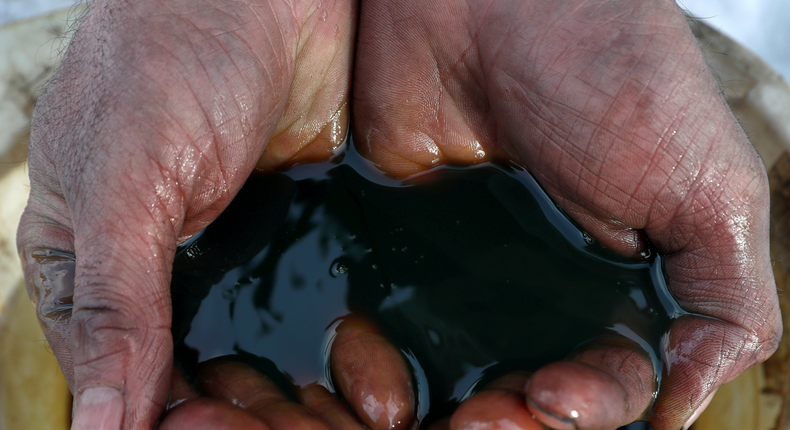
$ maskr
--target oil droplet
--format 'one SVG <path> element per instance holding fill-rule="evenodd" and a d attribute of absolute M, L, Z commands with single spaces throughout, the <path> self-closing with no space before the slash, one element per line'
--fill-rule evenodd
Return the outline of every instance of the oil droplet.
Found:
<path fill-rule="evenodd" d="M 372 267 L 373 269 L 377 269 L 377 265 L 375 264 L 373 264 Z"/>
<path fill-rule="evenodd" d="M 596 242 L 595 241 L 591 236 L 584 232 L 582 232 L 582 236 L 584 240 L 588 245 L 591 245 Z"/>
<path fill-rule="evenodd" d="M 331 267 L 330 274 L 331 276 L 336 278 L 339 275 L 347 275 L 348 273 L 348 267 L 338 262 L 334 262 Z"/>

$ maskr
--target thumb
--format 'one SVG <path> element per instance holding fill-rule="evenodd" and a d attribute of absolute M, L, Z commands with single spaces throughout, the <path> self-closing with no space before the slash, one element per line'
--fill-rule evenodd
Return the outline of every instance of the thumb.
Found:
<path fill-rule="evenodd" d="M 134 194 L 108 181 L 85 198 L 77 196 L 70 205 L 51 188 L 32 180 L 30 200 L 20 223 L 18 242 L 30 296 L 36 302 L 40 323 L 61 365 L 75 397 L 73 429 L 153 428 L 166 405 L 172 365 L 171 311 L 169 289 L 170 275 L 176 239 L 173 225 L 162 211 L 154 211 L 155 205 L 139 204 L 146 197 L 139 186 Z"/>
<path fill-rule="evenodd" d="M 101 204 L 101 198 L 85 216 L 78 217 L 75 223 L 74 244 L 76 257 L 75 284 L 70 329 L 74 377 L 75 411 L 73 429 L 119 429 L 122 423 L 124 428 L 152 428 L 166 405 L 172 365 L 171 307 L 169 290 L 170 276 L 176 241 L 172 224 L 164 214 L 127 200 L 112 200 L 112 205 L 125 205 L 121 208 Z"/>

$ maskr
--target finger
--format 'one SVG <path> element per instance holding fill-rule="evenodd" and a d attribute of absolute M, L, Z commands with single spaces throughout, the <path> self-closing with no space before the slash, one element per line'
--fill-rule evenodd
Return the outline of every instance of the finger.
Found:
<path fill-rule="evenodd" d="M 177 406 L 187 401 L 196 399 L 200 397 L 199 393 L 189 383 L 183 374 L 178 368 L 174 367 L 173 372 L 170 393 L 166 410 L 171 410 Z"/>
<path fill-rule="evenodd" d="M 222 358 L 216 358 L 202 364 L 199 372 L 198 383 L 202 391 L 208 396 L 225 400 L 242 408 L 262 421 L 273 430 L 326 430 L 330 428 L 305 407 L 288 399 L 271 380 L 246 364 Z"/>
<path fill-rule="evenodd" d="M 300 402 L 310 411 L 325 422 L 330 427 L 334 430 L 363 430 L 364 428 L 359 422 L 355 416 L 341 400 L 322 386 L 317 384 L 309 384 L 301 389 L 298 394 Z"/>
<path fill-rule="evenodd" d="M 356 30 L 358 2 L 345 0 L 331 0 L 320 4 L 306 15 L 300 42 L 296 54 L 296 68 L 291 86 L 292 90 L 282 116 L 257 165 L 258 169 L 282 168 L 297 163 L 322 161 L 330 157 L 346 138 L 349 120 L 349 92 L 351 84 L 351 67 L 353 63 L 353 49 Z"/>
<path fill-rule="evenodd" d="M 240 408 L 222 400 L 202 397 L 190 400 L 180 405 L 167 413 L 157 428 L 161 430 L 271 430 L 251 414 Z"/>
<path fill-rule="evenodd" d="M 764 361 L 775 349 L 778 341 L 773 339 L 769 333 L 772 323 L 766 322 L 764 327 L 756 332 L 728 322 L 706 318 L 686 316 L 675 321 L 669 334 L 668 345 L 665 352 L 665 366 L 661 389 L 650 419 L 651 426 L 658 430 L 681 427 L 685 430 L 701 412 L 721 385 L 731 380 L 756 363 Z"/>
<path fill-rule="evenodd" d="M 75 413 L 73 428 L 120 428 L 123 422 L 153 426 L 164 407 L 170 380 L 170 363 L 171 359 L 167 286 L 169 280 L 162 262 L 151 264 L 150 255 L 160 255 L 167 259 L 167 253 L 153 241 L 127 235 L 123 228 L 134 223 L 135 214 L 131 210 L 128 217 L 110 227 L 106 224 L 90 227 L 86 224 L 72 236 L 67 220 L 52 217 L 52 202 L 41 198 L 41 183 L 35 182 L 28 207 L 20 226 L 20 247 L 28 282 L 44 328 L 75 396 Z M 56 257 L 64 252 L 52 252 L 53 247 L 79 257 L 75 260 Z M 137 264 L 129 264 L 129 254 L 147 256 Z M 144 228 L 136 226 L 129 231 L 142 232 Z M 74 300 L 64 300 L 71 294 Z"/>
<path fill-rule="evenodd" d="M 523 394 L 525 391 L 528 383 L 534 374 L 534 372 L 522 371 L 514 371 L 496 379 L 483 387 L 485 390 L 494 389 L 498 389 L 507 390 Z"/>
<path fill-rule="evenodd" d="M 538 370 L 530 380 L 526 391 L 528 408 L 544 425 L 556 430 L 585 430 L 617 428 L 642 418 L 652 403 L 657 386 L 653 365 L 647 356 L 629 345 L 610 343 L 592 345 L 579 352 L 570 360 L 552 363 Z"/>
<path fill-rule="evenodd" d="M 491 383 L 482 391 L 474 395 L 462 403 L 452 415 L 449 425 L 449 429 L 454 430 L 546 430 L 545 426 L 533 416 L 532 412 L 527 408 L 524 391 L 531 374 L 524 372 L 516 372 L 502 377 Z"/>
<path fill-rule="evenodd" d="M 331 346 L 330 365 L 334 384 L 365 425 L 373 430 L 404 429 L 409 427 L 413 419 L 415 403 L 411 374 L 403 356 L 387 339 L 383 337 L 374 325 L 362 317 L 349 314 L 336 329 L 336 336 Z"/>
<path fill-rule="evenodd" d="M 436 2 L 406 1 L 394 9 L 388 1 L 367 1 L 359 26 L 360 35 L 356 53 L 354 89 L 354 135 L 358 150 L 384 171 L 397 176 L 406 176 L 446 163 L 465 165 L 504 158 L 505 149 L 497 143 L 496 119 L 491 116 L 490 108 L 481 87 L 486 85 L 483 72 L 477 70 L 479 57 L 476 51 L 476 24 L 488 11 L 485 3 L 441 1 Z"/>
<path fill-rule="evenodd" d="M 284 168 L 296 163 L 323 161 L 331 156 L 345 140 L 349 123 L 349 95 L 353 57 L 353 48 L 356 32 L 358 2 L 345 0 L 332 0 L 319 3 L 316 7 L 306 11 L 295 59 L 296 66 L 291 86 L 292 90 L 282 116 L 257 165 L 258 169 Z"/>

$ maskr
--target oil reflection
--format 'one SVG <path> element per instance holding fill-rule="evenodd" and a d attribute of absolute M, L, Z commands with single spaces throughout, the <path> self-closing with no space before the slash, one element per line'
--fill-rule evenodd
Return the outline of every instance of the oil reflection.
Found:
<path fill-rule="evenodd" d="M 371 172 L 351 149 L 342 160 L 251 178 L 226 212 L 198 238 L 179 251 L 173 271 L 174 335 L 177 359 L 187 372 L 201 362 L 216 356 L 238 354 L 265 357 L 272 370 L 294 385 L 318 382 L 332 390 L 326 346 L 339 317 L 353 312 L 373 320 L 411 363 L 416 390 L 418 422 L 429 423 L 446 415 L 461 401 L 487 383 L 510 371 L 536 368 L 567 356 L 580 346 L 604 337 L 622 337 L 641 346 L 653 361 L 655 369 L 661 369 L 660 343 L 672 319 L 683 314 L 664 286 L 660 256 L 654 254 L 639 262 L 622 258 L 590 240 L 551 201 L 526 172 L 489 164 L 463 169 L 444 167 L 402 183 Z M 373 414 L 381 408 L 371 404 Z"/>

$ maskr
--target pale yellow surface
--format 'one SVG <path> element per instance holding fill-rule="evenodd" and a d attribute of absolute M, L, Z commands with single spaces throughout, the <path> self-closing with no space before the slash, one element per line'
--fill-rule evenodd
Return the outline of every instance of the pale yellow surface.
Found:
<path fill-rule="evenodd" d="M 22 278 L 21 269 L 15 243 L 15 234 L 29 191 L 29 187 L 25 167 L 21 165 L 12 169 L 0 178 L 0 231 L 0 320 L 2 320 L 11 297 Z"/>
<path fill-rule="evenodd" d="M 24 161 L 27 141 L 29 118 L 37 93 L 58 62 L 59 48 L 66 39 L 63 35 L 73 14 L 62 11 L 0 28 L 0 430 L 68 430 L 70 411 L 70 393 L 53 354 L 49 349 L 25 290 L 15 244 L 15 235 L 20 217 L 27 199 L 29 188 Z"/>
<path fill-rule="evenodd" d="M 765 380 L 762 366 L 756 366 L 720 388 L 708 407 L 693 426 L 693 430 L 771 430 L 775 428 L 776 420 L 782 406 L 780 396 L 763 392 L 765 385 Z"/>
<path fill-rule="evenodd" d="M 69 424 L 71 400 L 68 388 L 54 356 L 48 346 L 35 316 L 34 310 L 23 287 L 17 288 L 9 304 L 9 310 L 0 321 L 0 399 L 2 410 L 0 416 L 0 429 L 9 430 L 66 430 Z"/>

